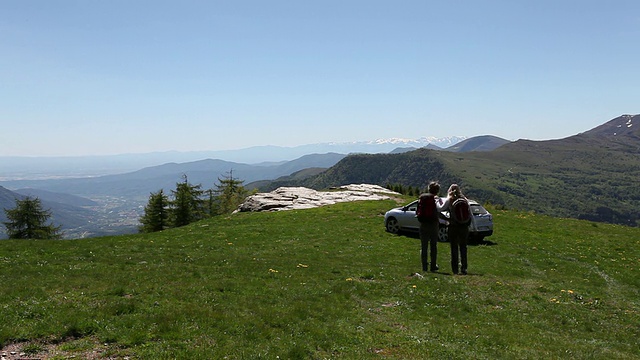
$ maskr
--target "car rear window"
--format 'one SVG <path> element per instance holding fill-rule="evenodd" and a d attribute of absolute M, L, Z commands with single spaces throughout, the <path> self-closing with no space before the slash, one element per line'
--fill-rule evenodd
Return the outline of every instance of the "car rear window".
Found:
<path fill-rule="evenodd" d="M 475 205 L 473 204 L 470 206 L 473 214 L 476 215 L 480 215 L 487 214 L 488 212 L 484 207 L 480 205 Z"/>

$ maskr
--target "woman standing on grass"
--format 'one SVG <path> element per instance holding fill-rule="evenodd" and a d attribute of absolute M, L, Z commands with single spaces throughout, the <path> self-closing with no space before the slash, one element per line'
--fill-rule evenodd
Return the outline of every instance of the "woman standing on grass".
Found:
<path fill-rule="evenodd" d="M 468 267 L 467 250 L 467 240 L 469 232 L 469 224 L 474 219 L 468 201 L 461 191 L 459 185 L 453 184 L 449 187 L 448 196 L 441 208 L 442 211 L 449 210 L 450 218 L 448 229 L 448 238 L 451 249 L 451 265 L 453 274 L 457 274 L 460 272 L 466 276 Z"/>

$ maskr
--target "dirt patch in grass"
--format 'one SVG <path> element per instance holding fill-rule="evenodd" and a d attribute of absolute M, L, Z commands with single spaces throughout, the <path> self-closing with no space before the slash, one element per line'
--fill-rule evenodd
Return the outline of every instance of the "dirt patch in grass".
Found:
<path fill-rule="evenodd" d="M 128 359 L 128 356 L 117 355 L 115 349 L 108 344 L 100 344 L 96 341 L 92 339 L 74 339 L 69 341 L 55 344 L 46 344 L 34 341 L 9 344 L 0 350 L 0 355 L 3 360 L 43 360 L 66 359 L 74 358 L 90 360 L 99 359 Z"/>

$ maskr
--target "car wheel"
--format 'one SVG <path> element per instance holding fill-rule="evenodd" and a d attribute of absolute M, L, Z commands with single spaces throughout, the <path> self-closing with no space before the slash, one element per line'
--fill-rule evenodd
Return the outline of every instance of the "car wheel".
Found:
<path fill-rule="evenodd" d="M 400 229 L 399 226 L 397 219 L 393 217 L 391 217 L 387 219 L 386 224 L 386 230 L 391 233 L 396 234 L 398 233 Z"/>
<path fill-rule="evenodd" d="M 438 233 L 439 241 L 442 242 L 448 242 L 448 227 L 446 226 L 440 226 L 439 229 Z"/>

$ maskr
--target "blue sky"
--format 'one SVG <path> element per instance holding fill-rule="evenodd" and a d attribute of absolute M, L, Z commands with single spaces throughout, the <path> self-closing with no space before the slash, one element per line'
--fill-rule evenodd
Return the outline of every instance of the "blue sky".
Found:
<path fill-rule="evenodd" d="M 640 113 L 640 3 L 636 1 L 547 0 L 462 1 L 380 1 L 376 0 L 272 1 L 1 0 L 0 11 L 0 156 L 66 156 L 178 151 L 235 149 L 261 145 L 295 146 L 304 144 L 398 138 L 493 135 L 512 140 L 522 138 L 542 140 L 566 137 L 590 129 L 620 115 Z"/>

